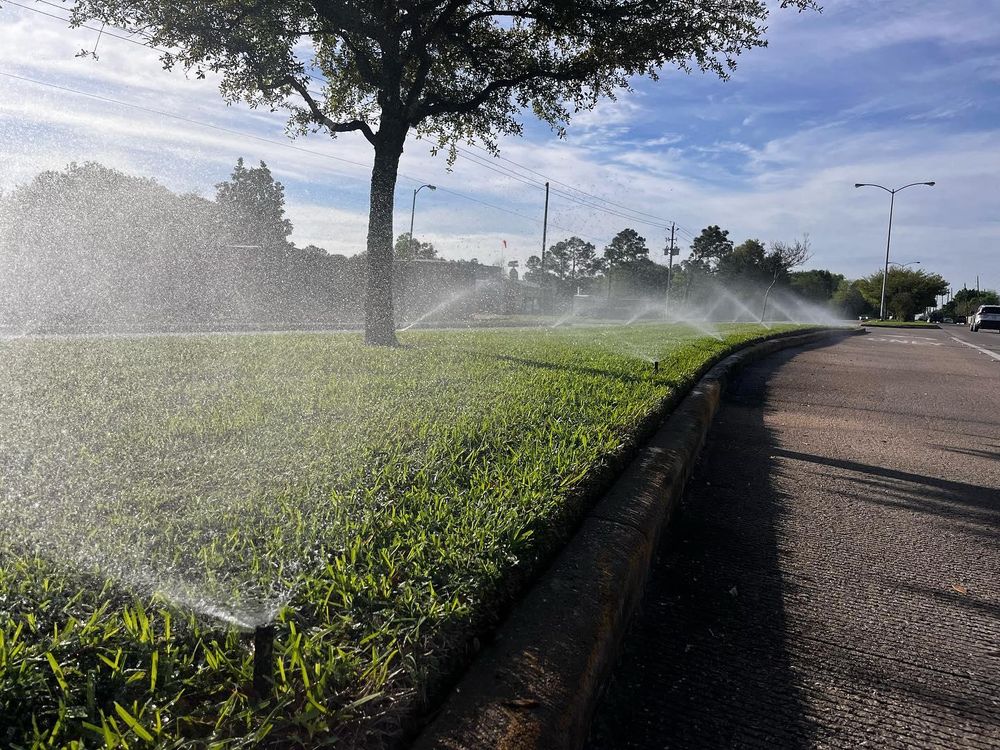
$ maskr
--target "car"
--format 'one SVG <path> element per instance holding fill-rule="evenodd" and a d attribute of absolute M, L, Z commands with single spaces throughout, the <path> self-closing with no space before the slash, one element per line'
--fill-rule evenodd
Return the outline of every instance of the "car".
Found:
<path fill-rule="evenodd" d="M 1000 305 L 982 305 L 970 319 L 969 324 L 971 332 L 977 332 L 982 328 L 1000 331 Z"/>
<path fill-rule="evenodd" d="M 944 323 L 949 324 L 954 323 L 954 320 L 950 317 L 945 317 L 943 320 Z"/>

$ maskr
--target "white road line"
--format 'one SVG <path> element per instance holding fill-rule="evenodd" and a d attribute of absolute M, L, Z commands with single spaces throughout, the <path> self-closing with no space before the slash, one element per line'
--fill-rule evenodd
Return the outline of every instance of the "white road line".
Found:
<path fill-rule="evenodd" d="M 976 345 L 964 341 L 956 337 L 952 336 L 951 338 L 956 341 L 979 351 L 987 355 L 996 360 L 1000 361 L 1000 354 Z"/>

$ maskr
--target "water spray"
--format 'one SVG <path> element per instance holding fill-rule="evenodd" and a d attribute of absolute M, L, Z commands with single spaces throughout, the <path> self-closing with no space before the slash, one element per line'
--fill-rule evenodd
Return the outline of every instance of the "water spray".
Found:
<path fill-rule="evenodd" d="M 254 650 L 252 688 L 253 694 L 258 700 L 262 700 L 270 695 L 273 684 L 274 662 L 274 646 L 275 628 L 273 624 L 257 625 L 254 630 Z"/>

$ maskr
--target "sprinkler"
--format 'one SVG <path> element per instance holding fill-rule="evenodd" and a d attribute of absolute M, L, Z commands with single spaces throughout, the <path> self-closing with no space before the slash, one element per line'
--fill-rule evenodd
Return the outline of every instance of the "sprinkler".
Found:
<path fill-rule="evenodd" d="M 659 367 L 659 362 L 658 360 L 654 360 L 652 364 L 653 364 L 653 371 L 654 373 L 658 373 Z"/>
<path fill-rule="evenodd" d="M 275 627 L 271 624 L 257 626 L 254 630 L 254 653 L 252 687 L 253 694 L 259 701 L 270 695 L 273 682 L 274 660 L 274 647 Z"/>

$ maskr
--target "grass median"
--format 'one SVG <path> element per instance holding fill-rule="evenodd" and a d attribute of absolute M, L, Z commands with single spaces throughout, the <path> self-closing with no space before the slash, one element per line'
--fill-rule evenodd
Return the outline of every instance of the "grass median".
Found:
<path fill-rule="evenodd" d="M 728 350 L 793 327 L 747 325 L 722 325 L 711 335 L 686 326 L 644 325 L 589 328 L 406 332 L 400 348 L 373 350 L 347 334 L 299 334 L 22 339 L 0 342 L 0 672 L 0 747 L 318 747 L 325 741 L 378 747 L 404 734 L 540 566 L 569 535 L 606 474 L 632 450 L 638 426 Z M 262 624 L 275 628 L 273 682 L 264 694 L 253 694 L 253 629 Z"/>

